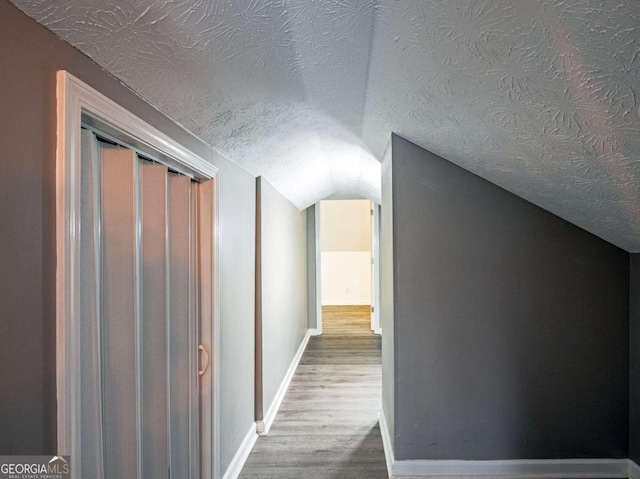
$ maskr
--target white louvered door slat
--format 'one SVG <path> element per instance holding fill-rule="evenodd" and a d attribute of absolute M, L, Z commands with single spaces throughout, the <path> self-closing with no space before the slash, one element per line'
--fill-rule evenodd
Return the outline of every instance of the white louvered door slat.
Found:
<path fill-rule="evenodd" d="M 101 142 L 100 149 L 102 200 L 102 300 L 103 319 L 102 324 L 102 382 L 104 441 L 104 469 L 106 478 L 133 478 L 138 476 L 138 471 L 137 362 L 137 320 L 138 308 L 136 268 L 136 209 L 135 172 L 137 165 L 137 157 L 133 151 Z"/>
<path fill-rule="evenodd" d="M 142 328 L 142 369 L 143 373 L 142 388 L 142 476 L 157 479 L 168 479 L 168 426 L 167 333 L 168 315 L 167 300 L 167 265 L 168 261 L 167 220 L 168 209 L 167 194 L 167 166 L 141 160 L 141 165 L 142 229 Z"/>
<path fill-rule="evenodd" d="M 169 302 L 170 306 L 169 337 L 169 388 L 170 472 L 172 478 L 190 478 L 192 470 L 190 455 L 191 430 L 190 425 L 190 404 L 192 380 L 190 370 L 190 358 L 193 346 L 190 336 L 192 331 L 191 322 L 192 305 L 190 288 L 192 283 L 191 246 L 191 180 L 187 177 L 175 174 L 169 174 L 169 236 L 170 240 L 169 275 Z"/>
<path fill-rule="evenodd" d="M 81 194 L 84 199 L 81 206 L 81 222 L 84 226 L 81 230 L 81 257 L 87 260 L 81 262 L 81 307 L 83 314 L 80 323 L 80 354 L 84 364 L 81 370 L 80 409 L 80 425 L 81 477 L 103 478 L 102 390 L 101 385 L 101 350 L 100 343 L 101 315 L 100 240 L 100 196 L 99 143 L 92 131 L 82 130 L 82 189 Z"/>

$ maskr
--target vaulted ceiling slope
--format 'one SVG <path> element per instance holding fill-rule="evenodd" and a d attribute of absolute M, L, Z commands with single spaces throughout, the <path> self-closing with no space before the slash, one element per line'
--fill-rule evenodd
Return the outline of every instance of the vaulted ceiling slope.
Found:
<path fill-rule="evenodd" d="M 627 250 L 640 252 L 640 2 L 620 0 L 394 0 L 143 0 L 12 0 L 18 7 L 95 60 L 155 106 L 253 174 L 264 176 L 301 209 L 325 197 L 366 197 L 379 200 L 380 159 L 391 132 L 395 132 Z"/>

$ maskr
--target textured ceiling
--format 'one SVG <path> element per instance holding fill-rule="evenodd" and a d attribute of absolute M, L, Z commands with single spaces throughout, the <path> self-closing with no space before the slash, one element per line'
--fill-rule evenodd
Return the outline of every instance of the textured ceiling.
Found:
<path fill-rule="evenodd" d="M 13 0 L 18 7 L 95 60 L 158 108 L 254 174 L 263 175 L 301 209 L 325 197 L 368 197 L 379 201 L 381 155 L 392 131 L 413 141 L 629 251 L 640 252 L 640 2 L 634 0 L 440 0 L 314 0 L 144 0 Z"/>

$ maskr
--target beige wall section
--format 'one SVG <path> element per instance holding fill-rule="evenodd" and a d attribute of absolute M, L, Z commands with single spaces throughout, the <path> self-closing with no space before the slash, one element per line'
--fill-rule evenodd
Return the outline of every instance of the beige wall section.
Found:
<path fill-rule="evenodd" d="M 321 248 L 323 252 L 328 251 L 371 251 L 371 221 L 370 216 L 371 202 L 367 200 L 329 200 L 320 202 L 321 214 L 320 218 L 321 224 Z"/>
<path fill-rule="evenodd" d="M 371 202 L 367 200 L 329 200 L 320 202 L 321 242 L 321 273 L 322 277 L 321 290 L 323 305 L 371 305 L 371 238 Z"/>

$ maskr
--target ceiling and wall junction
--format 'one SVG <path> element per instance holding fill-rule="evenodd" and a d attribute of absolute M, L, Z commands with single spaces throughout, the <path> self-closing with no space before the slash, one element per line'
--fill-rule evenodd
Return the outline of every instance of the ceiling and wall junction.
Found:
<path fill-rule="evenodd" d="M 146 0 L 138 3 L 125 0 L 12 0 L 18 7 L 96 61 L 146 100 L 255 175 L 262 175 L 300 209 L 326 198 L 368 198 L 380 201 L 380 160 L 392 131 L 633 253 L 640 249 L 640 3 L 612 0 L 463 1 L 408 0 L 396 1 L 352 0 Z"/>

